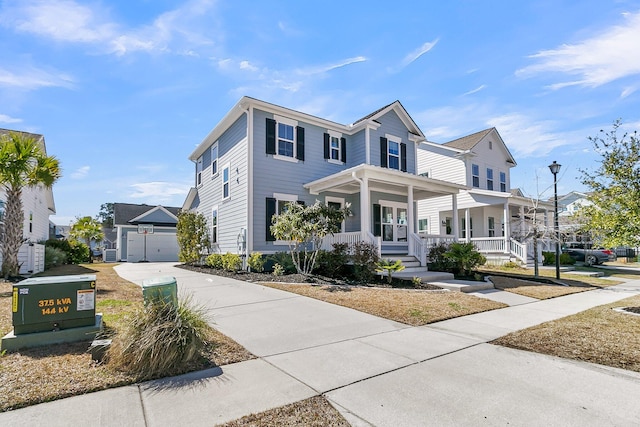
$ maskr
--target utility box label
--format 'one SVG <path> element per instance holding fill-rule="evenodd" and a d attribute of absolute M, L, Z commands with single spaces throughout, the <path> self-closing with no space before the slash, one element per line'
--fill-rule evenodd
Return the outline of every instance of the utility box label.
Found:
<path fill-rule="evenodd" d="M 88 290 L 77 290 L 77 311 L 81 311 L 92 310 L 95 308 L 95 303 L 94 292 L 93 288 Z"/>

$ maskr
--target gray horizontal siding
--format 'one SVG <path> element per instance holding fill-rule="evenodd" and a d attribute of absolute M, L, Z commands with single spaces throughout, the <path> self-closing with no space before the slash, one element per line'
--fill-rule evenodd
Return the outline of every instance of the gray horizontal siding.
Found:
<path fill-rule="evenodd" d="M 371 152 L 371 165 L 380 166 L 380 138 L 388 134 L 401 138 L 401 142 L 407 144 L 407 172 L 411 174 L 416 174 L 415 143 L 408 140 L 409 133 L 407 128 L 394 111 L 391 111 L 376 120 L 382 124 L 377 130 L 371 130 L 370 136 Z"/>

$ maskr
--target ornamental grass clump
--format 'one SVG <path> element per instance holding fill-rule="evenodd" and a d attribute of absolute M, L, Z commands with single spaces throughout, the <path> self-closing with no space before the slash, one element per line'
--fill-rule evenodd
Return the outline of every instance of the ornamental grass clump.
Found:
<path fill-rule="evenodd" d="M 208 349 L 207 337 L 211 330 L 207 322 L 204 308 L 193 304 L 190 297 L 179 299 L 178 304 L 173 304 L 159 299 L 150 301 L 144 309 L 135 312 L 125 330 L 114 338 L 107 355 L 108 363 L 113 367 L 133 376 L 138 380 L 144 380 L 181 374 L 190 370 L 190 366 L 202 360 Z"/>

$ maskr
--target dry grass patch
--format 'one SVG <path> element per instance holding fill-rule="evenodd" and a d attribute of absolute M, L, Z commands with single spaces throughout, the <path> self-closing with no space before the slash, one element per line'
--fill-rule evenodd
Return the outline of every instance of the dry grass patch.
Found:
<path fill-rule="evenodd" d="M 26 349 L 0 356 L 0 411 L 4 411 L 43 402 L 132 383 L 138 379 L 110 368 L 106 365 L 93 363 L 87 351 L 90 341 L 75 343 L 54 345 L 30 349 Z M 114 333 L 122 329 L 129 315 L 142 306 L 142 293 L 140 287 L 121 278 L 113 269 L 113 264 L 94 263 L 81 266 L 67 265 L 53 271 L 46 271 L 47 275 L 96 274 L 97 284 L 97 296 L 96 311 L 102 313 L 106 333 Z M 255 357 L 234 341 L 215 330 L 210 329 L 207 339 L 212 345 L 206 358 L 191 368 L 200 369 L 237 362 Z M 11 283 L 4 282 L 0 284 L 0 331 L 3 335 L 12 330 L 11 307 Z"/>
<path fill-rule="evenodd" d="M 312 398 L 274 409 L 257 414 L 252 414 L 231 422 L 221 425 L 224 427 L 245 427 L 290 426 L 324 427 L 325 426 L 349 426 L 350 424 L 328 403 L 326 399 L 320 396 L 317 396 Z"/>
<path fill-rule="evenodd" d="M 595 289 L 595 287 L 589 286 L 569 286 L 551 285 L 519 279 L 517 279 L 501 276 L 491 276 L 491 280 L 494 284 L 494 288 L 537 299 L 547 299 L 582 292 L 589 290 Z"/>
<path fill-rule="evenodd" d="M 577 314 L 509 334 L 494 341 L 494 344 L 577 360 L 589 362 L 640 372 L 640 316 L 622 313 L 612 309 L 620 307 L 640 306 L 640 294 L 611 304 L 596 307 Z"/>
<path fill-rule="evenodd" d="M 342 286 L 318 286 L 302 284 L 274 283 L 262 283 L 263 285 L 309 297 L 350 308 L 380 317 L 414 326 L 418 326 L 465 315 L 506 307 L 504 304 L 458 292 L 409 290 Z"/>

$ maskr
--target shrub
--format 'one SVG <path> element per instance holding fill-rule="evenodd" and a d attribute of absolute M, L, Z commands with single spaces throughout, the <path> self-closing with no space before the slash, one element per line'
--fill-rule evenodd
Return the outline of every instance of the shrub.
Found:
<path fill-rule="evenodd" d="M 272 272 L 274 276 L 281 276 L 285 274 L 285 270 L 283 266 L 277 263 L 273 265 L 273 272 Z"/>
<path fill-rule="evenodd" d="M 290 254 L 286 252 L 278 252 L 267 257 L 266 265 L 265 270 L 269 271 L 273 271 L 273 268 L 275 268 L 275 264 L 279 264 L 283 270 L 283 274 L 292 274 L 298 272 L 293 261 Z"/>
<path fill-rule="evenodd" d="M 223 269 L 223 255 L 216 253 L 207 256 L 205 263 L 208 266 L 214 269 L 220 270 Z"/>
<path fill-rule="evenodd" d="M 71 250 L 68 256 L 68 261 L 73 264 L 78 264 L 86 262 L 89 258 L 90 250 L 88 246 L 84 243 L 77 241 L 72 240 L 70 243 Z"/>
<path fill-rule="evenodd" d="M 565 253 L 561 253 L 560 256 L 560 264 L 563 265 L 574 265 L 576 262 L 576 260 L 570 256 L 571 255 Z M 554 264 L 555 262 L 555 256 L 554 258 Z"/>
<path fill-rule="evenodd" d="M 448 251 L 443 255 L 451 262 L 453 273 L 456 274 L 461 274 L 465 276 L 471 275 L 472 271 L 479 266 L 485 264 L 486 258 L 477 251 L 473 243 L 460 243 L 456 242 L 451 244 Z"/>
<path fill-rule="evenodd" d="M 388 285 L 392 283 L 392 276 L 393 272 L 399 272 L 404 270 L 405 266 L 403 265 L 401 260 L 394 261 L 385 259 L 380 259 L 376 264 L 376 272 L 381 272 L 379 273 L 386 272 L 387 276 Z"/>
<path fill-rule="evenodd" d="M 447 272 L 452 270 L 451 260 L 444 255 L 449 251 L 450 244 L 443 242 L 439 242 L 441 243 L 434 244 L 430 250 L 429 255 L 430 263 L 429 270 L 436 271 L 443 271 Z"/>
<path fill-rule="evenodd" d="M 516 262 L 510 261 L 509 261 L 505 263 L 501 266 L 505 269 L 516 269 L 520 268 L 520 264 L 519 266 Z"/>
<path fill-rule="evenodd" d="M 332 251 L 326 251 L 322 250 L 317 253 L 316 266 L 314 273 L 330 277 L 340 277 L 344 275 L 344 266 L 348 263 L 349 259 L 348 253 L 349 245 L 346 243 L 334 243 Z"/>
<path fill-rule="evenodd" d="M 179 299 L 178 305 L 157 300 L 134 313 L 123 332 L 117 335 L 107 353 L 107 360 L 110 365 L 133 376 L 138 380 L 146 380 L 160 377 L 177 375 L 186 372 L 192 363 L 203 357 L 207 348 L 207 336 L 210 331 L 203 307 L 192 305 L 191 298 Z"/>
<path fill-rule="evenodd" d="M 230 272 L 234 272 L 240 270 L 242 267 L 242 259 L 238 254 L 234 254 L 227 252 L 222 257 L 223 269 Z"/>
<path fill-rule="evenodd" d="M 45 246 L 45 269 L 49 269 L 55 267 L 66 264 L 67 260 L 67 253 L 61 249 L 53 247 Z"/>
<path fill-rule="evenodd" d="M 247 262 L 248 266 L 250 267 L 251 271 L 258 272 L 263 272 L 264 270 L 265 260 L 260 252 L 254 252 L 248 257 Z"/>
<path fill-rule="evenodd" d="M 422 279 L 419 277 L 415 276 L 411 278 L 412 285 L 416 288 L 420 288 L 422 284 Z"/>
<path fill-rule="evenodd" d="M 553 252 L 544 251 L 542 252 L 543 258 L 543 265 L 554 265 L 555 263 L 555 253 Z"/>
<path fill-rule="evenodd" d="M 374 276 L 376 265 L 379 259 L 377 247 L 375 244 L 364 242 L 353 243 L 353 246 L 351 259 L 353 263 L 355 279 L 359 282 L 363 283 L 370 282 Z"/>

